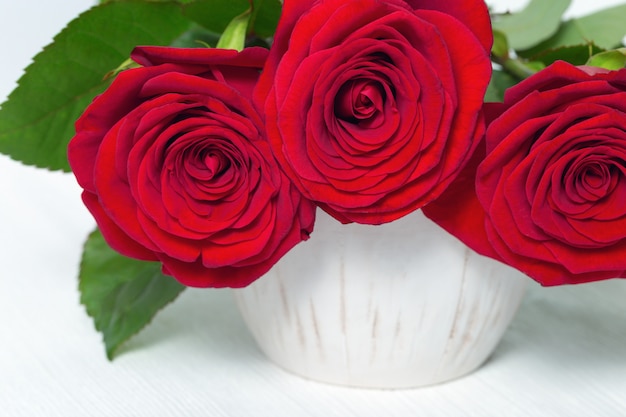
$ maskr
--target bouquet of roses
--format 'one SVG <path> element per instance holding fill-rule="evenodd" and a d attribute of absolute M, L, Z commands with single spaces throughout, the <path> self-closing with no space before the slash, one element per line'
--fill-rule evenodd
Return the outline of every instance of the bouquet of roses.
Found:
<path fill-rule="evenodd" d="M 71 22 L 35 60 L 0 111 L 0 151 L 24 163 L 55 170 L 72 171 L 83 190 L 83 200 L 99 226 L 86 242 L 80 273 L 82 301 L 104 335 L 108 356 L 186 287 L 243 287 L 262 277 L 288 251 L 314 233 L 315 213 L 319 207 L 342 223 L 380 224 L 391 222 L 418 209 L 477 252 L 513 266 L 544 285 L 576 283 L 626 276 L 626 51 L 623 47 L 625 4 L 577 19 L 562 20 L 569 1 L 531 1 L 527 8 L 516 14 L 491 15 L 483 0 L 284 0 L 194 0 L 164 1 L 103 1 Z"/>

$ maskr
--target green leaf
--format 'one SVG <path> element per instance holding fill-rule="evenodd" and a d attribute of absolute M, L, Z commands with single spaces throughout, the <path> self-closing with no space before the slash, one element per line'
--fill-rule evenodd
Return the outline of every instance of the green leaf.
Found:
<path fill-rule="evenodd" d="M 584 65 L 592 55 L 602 52 L 604 50 L 592 44 L 580 45 L 561 47 L 544 51 L 530 58 L 534 61 L 539 61 L 547 66 L 558 60 L 562 60 L 570 63 L 574 65 Z"/>
<path fill-rule="evenodd" d="M 278 0 L 253 0 L 253 15 L 252 24 L 254 33 L 258 36 L 264 38 L 268 38 L 274 35 L 282 10 L 282 3 Z"/>
<path fill-rule="evenodd" d="M 502 102 L 504 98 L 504 94 L 507 89 L 513 86 L 517 83 L 517 80 L 506 72 L 499 70 L 494 70 L 485 97 L 484 102 Z"/>
<path fill-rule="evenodd" d="M 568 21 L 564 26 L 563 30 L 559 33 L 561 42 L 569 44 L 584 41 L 592 41 L 600 47 L 607 49 L 615 47 L 621 44 L 623 38 L 626 34 L 626 4 L 601 11 L 588 16 Z"/>
<path fill-rule="evenodd" d="M 582 17 L 569 20 L 565 22 L 554 36 L 529 50 L 522 53 L 525 56 L 536 55 L 542 51 L 561 47 L 593 43 L 600 48 L 605 49 L 613 49 L 620 46 L 623 38 L 626 34 L 626 26 L 625 22 L 626 10 L 626 5 L 619 5 Z"/>
<path fill-rule="evenodd" d="M 181 7 L 176 3 L 132 1 L 118 1 L 96 6 L 74 20 L 37 56 L 18 82 L 18 86 L 0 108 L 0 151 L 24 163 L 52 169 L 70 170 L 66 155 L 67 144 L 74 134 L 74 123 L 94 97 L 105 89 L 110 80 L 103 80 L 104 76 L 127 59 L 131 50 L 138 44 L 167 45 L 182 34 L 189 26 L 190 22 L 182 16 Z"/>
<path fill-rule="evenodd" d="M 626 67 L 626 48 L 622 48 L 614 50 L 607 51 L 597 54 L 591 57 L 586 64 L 590 66 L 598 67 L 610 70 L 617 70 L 622 69 Z"/>
<path fill-rule="evenodd" d="M 96 329 L 102 333 L 108 359 L 112 359 L 120 345 L 147 325 L 158 311 L 175 299 L 186 287 L 171 277 L 163 276 L 160 263 L 140 261 L 124 257 L 111 249 L 104 240 L 100 232 L 96 230 L 91 234 L 86 242 L 81 263 L 79 282 L 79 289 L 81 293 L 81 301 L 86 307 L 87 312 L 94 320 Z"/>
<path fill-rule="evenodd" d="M 511 14 L 493 17 L 493 28 L 506 34 L 510 47 L 516 50 L 521 49 L 527 49 L 549 38 L 556 33 L 561 23 L 562 16 L 571 3 L 571 0 L 531 0 L 527 7 L 520 12 Z"/>
<path fill-rule="evenodd" d="M 234 18 L 233 18 L 224 31 L 216 47 L 222 49 L 233 49 L 239 51 L 243 50 L 245 46 L 247 32 L 251 16 L 251 10 L 249 10 Z"/>
<path fill-rule="evenodd" d="M 204 47 L 211 47 L 217 44 L 221 35 L 208 30 L 196 23 L 192 23 L 189 29 L 176 39 L 171 42 L 170 46 L 175 47 L 191 48 Z"/>
<path fill-rule="evenodd" d="M 251 4 L 249 0 L 197 0 L 184 6 L 184 12 L 185 16 L 211 31 L 219 34 L 224 32 L 228 24 L 237 17 L 250 10 Z M 282 10 L 282 3 L 278 0 L 252 0 L 252 13 L 248 29 L 248 33 L 253 33 L 259 37 L 266 38 L 273 36 Z"/>
<path fill-rule="evenodd" d="M 236 17 L 244 13 L 250 8 L 250 4 L 248 0 L 198 0 L 184 6 L 184 15 L 207 29 L 211 31 L 219 34 L 223 33 L 229 23 Z"/>
<path fill-rule="evenodd" d="M 597 12 L 587 16 L 570 20 L 565 23 L 557 35 L 556 41 L 562 45 L 573 45 L 581 43 L 586 43 L 591 41 L 600 47 L 606 49 L 611 49 L 621 45 L 622 40 L 626 33 L 626 5 L 620 5 Z"/>

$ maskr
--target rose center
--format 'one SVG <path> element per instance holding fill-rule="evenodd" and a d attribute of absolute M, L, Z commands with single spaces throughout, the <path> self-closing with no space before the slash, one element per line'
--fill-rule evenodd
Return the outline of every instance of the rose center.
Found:
<path fill-rule="evenodd" d="M 611 191 L 614 185 L 614 176 L 615 174 L 605 163 L 593 162 L 581 166 L 577 176 L 577 186 L 579 195 L 583 196 L 587 199 L 593 201 L 601 198 Z"/>
<path fill-rule="evenodd" d="M 230 169 L 232 162 L 224 153 L 210 147 L 208 149 L 198 144 L 195 146 L 190 146 L 177 158 L 182 165 L 184 171 L 188 176 L 196 181 L 205 182 L 212 182 L 219 179 Z"/>
<path fill-rule="evenodd" d="M 342 85 L 335 99 L 335 115 L 339 118 L 366 128 L 374 128 L 379 127 L 382 123 L 384 118 L 383 111 L 385 99 L 383 87 L 378 82 L 365 79 L 356 79 L 348 82 Z"/>
<path fill-rule="evenodd" d="M 230 164 L 227 158 L 225 158 L 223 154 L 214 152 L 209 152 L 205 155 L 204 162 L 208 176 L 211 178 L 217 177 L 227 170 Z"/>
<path fill-rule="evenodd" d="M 605 183 L 606 173 L 601 171 L 603 171 L 600 167 L 596 166 L 592 166 L 587 169 L 583 176 L 585 185 L 589 187 L 595 189 L 599 188 Z"/>

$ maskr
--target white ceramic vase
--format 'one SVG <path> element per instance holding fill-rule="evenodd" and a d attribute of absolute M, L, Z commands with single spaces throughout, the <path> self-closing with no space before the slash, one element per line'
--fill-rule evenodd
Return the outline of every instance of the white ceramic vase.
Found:
<path fill-rule="evenodd" d="M 317 381 L 350 386 L 394 389 L 430 385 L 457 378 L 478 368 L 493 351 L 513 317 L 525 292 L 528 279 L 516 270 L 475 253 L 417 211 L 397 221 L 379 226 L 352 224 L 343 226 L 319 209 L 315 229 L 310 239 L 294 248 L 266 275 L 246 288 L 234 290 L 236 301 L 246 323 L 261 349 L 270 359 L 288 371 Z"/>

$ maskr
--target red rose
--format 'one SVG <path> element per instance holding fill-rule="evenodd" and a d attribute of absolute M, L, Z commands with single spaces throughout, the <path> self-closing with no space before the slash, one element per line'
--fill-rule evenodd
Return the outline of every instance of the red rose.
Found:
<path fill-rule="evenodd" d="M 132 58 L 144 67 L 123 71 L 107 90 L 88 107 L 76 124 L 77 133 L 69 145 L 69 161 L 80 185 L 84 188 L 83 200 L 95 218 L 105 238 L 112 248 L 129 257 L 162 262 L 163 271 L 186 285 L 202 287 L 245 286 L 266 272 L 283 254 L 311 233 L 314 217 L 314 206 L 306 201 L 278 167 L 264 134 L 261 118 L 252 105 L 251 95 L 267 53 L 265 49 L 251 48 L 239 53 L 233 50 L 145 47 L 134 50 Z"/>
<path fill-rule="evenodd" d="M 507 91 L 503 104 L 489 104 L 489 111 L 494 117 L 487 130 L 485 148 L 442 199 L 424 209 L 427 215 L 479 252 L 504 261 L 545 285 L 576 283 L 626 276 L 626 70 L 610 72 L 598 69 L 578 68 L 563 62 L 558 62 Z"/>
<path fill-rule="evenodd" d="M 484 131 L 480 110 L 491 73 L 489 54 L 492 38 L 488 10 L 483 0 L 436 1 L 432 0 L 321 0 L 314 2 L 286 0 L 270 54 L 255 93 L 255 104 L 265 110 L 269 139 L 279 162 L 304 194 L 340 221 L 376 224 L 392 221 L 418 208 L 441 194 L 466 162 Z"/>

